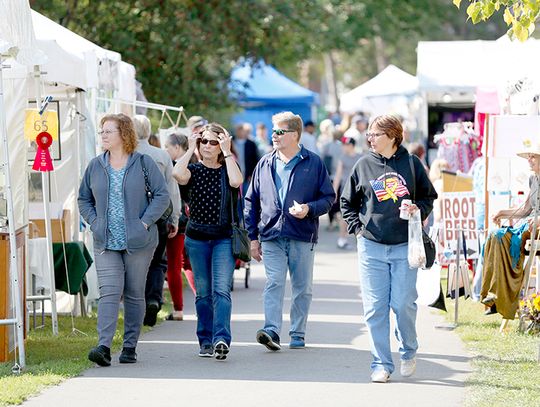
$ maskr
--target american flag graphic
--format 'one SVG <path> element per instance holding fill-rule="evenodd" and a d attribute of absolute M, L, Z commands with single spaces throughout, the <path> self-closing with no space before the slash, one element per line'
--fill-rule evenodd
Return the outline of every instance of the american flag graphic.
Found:
<path fill-rule="evenodd" d="M 376 195 L 379 202 L 380 202 L 390 199 L 397 203 L 398 197 L 402 197 L 410 194 L 409 191 L 402 181 L 397 177 L 393 176 L 385 179 L 372 180 L 370 183 Z"/>

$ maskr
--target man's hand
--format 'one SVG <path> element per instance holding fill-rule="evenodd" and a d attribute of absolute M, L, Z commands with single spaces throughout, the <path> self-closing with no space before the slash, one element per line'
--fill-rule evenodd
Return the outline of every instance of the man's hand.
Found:
<path fill-rule="evenodd" d="M 167 226 L 168 234 L 168 238 L 171 239 L 175 237 L 178 231 L 178 227 L 176 225 L 168 223 Z"/>
<path fill-rule="evenodd" d="M 289 213 L 293 216 L 299 219 L 302 219 L 306 217 L 309 211 L 309 206 L 306 204 L 302 204 L 300 205 L 301 209 L 299 210 L 294 206 L 290 207 L 289 209 Z"/>
<path fill-rule="evenodd" d="M 257 240 L 252 240 L 250 245 L 252 258 L 258 261 L 258 262 L 262 261 L 262 249 L 259 241 Z"/>

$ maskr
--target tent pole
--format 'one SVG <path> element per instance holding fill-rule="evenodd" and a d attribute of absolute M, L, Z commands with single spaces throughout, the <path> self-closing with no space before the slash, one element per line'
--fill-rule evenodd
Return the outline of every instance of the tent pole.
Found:
<path fill-rule="evenodd" d="M 46 172 L 42 172 L 42 186 L 44 210 L 45 219 L 44 220 L 46 233 L 47 247 L 47 262 L 49 270 L 50 282 L 51 317 L 52 323 L 52 329 L 53 335 L 58 336 L 58 325 L 56 301 L 56 292 L 54 266 L 51 225 L 49 204 L 50 198 L 49 174 Z M 41 101 L 41 84 L 40 80 L 41 76 L 41 72 L 40 68 L 37 64 L 34 68 L 35 91 L 36 101 L 36 105 L 39 110 Z"/>
<path fill-rule="evenodd" d="M 9 153 L 7 135 L 7 126 L 5 118 L 4 97 L 2 67 L 2 57 L 0 54 L 0 131 L 2 142 L 2 146 L 3 156 L 0 162 L 0 168 L 4 167 L 6 193 L 7 203 L 9 239 L 10 241 L 10 282 L 11 286 L 12 300 L 15 304 L 15 321 L 9 322 L 16 325 L 16 336 L 18 348 L 19 364 L 14 366 L 11 370 L 15 373 L 20 373 L 20 370 L 26 366 L 25 353 L 22 299 L 20 293 L 20 284 L 18 270 L 18 266 L 16 242 L 15 223 L 13 207 L 13 199 L 11 185 L 11 177 L 9 159 Z"/>

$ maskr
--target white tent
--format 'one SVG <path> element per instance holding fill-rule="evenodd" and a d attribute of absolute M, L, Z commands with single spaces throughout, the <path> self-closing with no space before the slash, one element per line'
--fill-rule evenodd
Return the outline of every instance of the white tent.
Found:
<path fill-rule="evenodd" d="M 477 87 L 493 87 L 501 89 L 526 76 L 540 83 L 540 40 L 530 39 L 524 43 L 509 40 L 506 35 L 495 41 L 447 41 L 419 42 L 417 49 L 418 56 L 417 63 L 417 75 L 420 90 L 426 94 L 428 102 L 441 102 L 443 93 L 449 96 L 455 101 L 467 101 L 472 102 L 474 93 Z"/>
<path fill-rule="evenodd" d="M 410 74 L 393 65 L 390 65 L 373 78 L 341 96 L 340 105 L 340 110 L 344 112 L 353 113 L 359 111 L 366 111 L 373 115 L 390 112 L 401 113 L 410 98 L 418 92 L 418 83 L 417 78 Z"/>

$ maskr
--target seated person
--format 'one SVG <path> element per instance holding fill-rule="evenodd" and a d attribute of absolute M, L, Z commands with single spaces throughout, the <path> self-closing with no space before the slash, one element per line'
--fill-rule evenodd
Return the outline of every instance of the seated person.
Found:
<path fill-rule="evenodd" d="M 523 249 L 526 241 L 530 236 L 529 228 L 532 223 L 531 218 L 515 227 L 505 226 L 489 234 L 484 250 L 484 261 L 482 285 L 480 295 L 482 303 L 489 306 L 495 305 L 498 312 L 506 319 L 514 319 L 519 303 L 519 294 L 523 283 L 524 273 L 523 265 L 524 261 L 524 253 Z M 528 160 L 532 174 L 529 181 L 530 193 L 521 208 L 501 210 L 493 216 L 493 222 L 500 227 L 502 219 L 522 219 L 530 216 L 537 201 L 538 195 L 538 183 L 540 179 L 540 146 L 517 155 Z"/>

